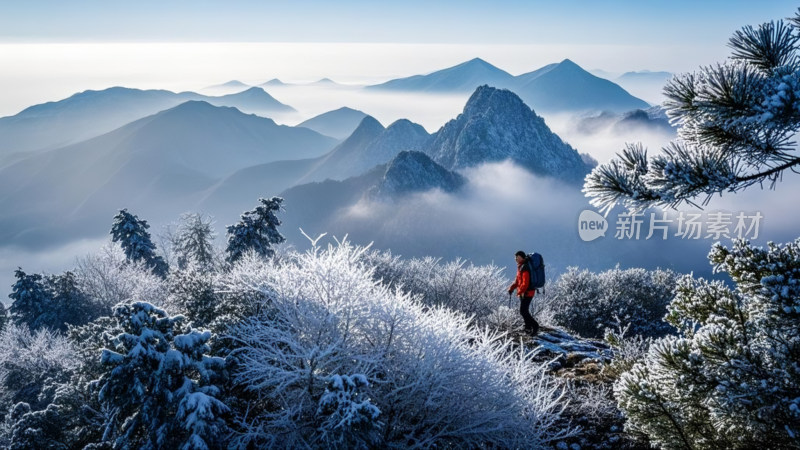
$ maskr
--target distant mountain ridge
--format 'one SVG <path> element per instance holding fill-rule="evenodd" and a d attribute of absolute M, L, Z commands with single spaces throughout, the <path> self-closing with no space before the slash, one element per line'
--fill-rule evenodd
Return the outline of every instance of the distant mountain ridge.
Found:
<path fill-rule="evenodd" d="M 120 207 L 142 208 L 157 217 L 190 208 L 202 199 L 203 193 L 220 179 L 237 170 L 268 162 L 317 157 L 331 149 L 337 141 L 308 129 L 278 125 L 270 119 L 243 113 L 232 107 L 217 107 L 201 101 L 191 101 L 131 123 L 104 135 L 62 148 L 32 154 L 28 157 L 0 169 L 0 211 L 6 211 L 0 218 L 0 241 L 5 242 L 57 239 L 51 228 L 75 226 L 73 232 L 89 233 L 105 223 L 98 218 L 107 217 Z M 59 217 L 58 221 L 47 221 L 45 217 Z"/>
<path fill-rule="evenodd" d="M 367 115 L 349 137 L 321 159 L 310 172 L 298 182 L 320 181 L 328 178 L 340 180 L 361 174 L 378 165 L 387 163 L 402 151 L 411 150 L 422 150 L 430 136 L 422 126 L 413 123 L 405 119 L 400 119 L 385 129 L 376 119 Z"/>
<path fill-rule="evenodd" d="M 417 75 L 405 78 L 395 79 L 376 85 L 368 86 L 368 89 L 396 90 L 426 92 L 472 92 L 478 85 L 489 84 L 494 86 L 505 87 L 513 84 L 514 77 L 508 73 L 479 58 L 475 58 L 469 61 L 425 75 Z"/>
<path fill-rule="evenodd" d="M 50 149 L 64 146 L 94 137 L 113 130 L 136 120 L 176 106 L 187 101 L 205 101 L 213 105 L 235 107 L 245 112 L 274 113 L 286 113 L 296 111 L 291 107 L 279 102 L 262 89 L 256 87 L 234 94 L 212 97 L 190 92 L 175 93 L 167 90 L 143 90 L 120 87 L 114 87 L 99 91 L 88 90 L 71 96 L 63 100 L 34 105 L 13 116 L 0 118 L 0 156 L 8 153 Z"/>
<path fill-rule="evenodd" d="M 508 89 L 516 93 L 534 110 L 548 112 L 603 110 L 618 112 L 649 107 L 648 103 L 631 95 L 618 85 L 610 81 L 593 75 L 568 59 L 561 62 L 547 65 L 534 71 L 514 76 L 481 59 L 477 58 L 460 64 L 425 75 L 417 75 L 405 78 L 396 79 L 368 87 L 366 89 L 420 92 L 470 92 L 482 85 Z"/>
<path fill-rule="evenodd" d="M 325 135 L 340 139 L 344 139 L 350 136 L 367 114 L 362 111 L 346 107 L 342 107 L 316 116 L 302 122 L 296 126 L 311 129 Z"/>

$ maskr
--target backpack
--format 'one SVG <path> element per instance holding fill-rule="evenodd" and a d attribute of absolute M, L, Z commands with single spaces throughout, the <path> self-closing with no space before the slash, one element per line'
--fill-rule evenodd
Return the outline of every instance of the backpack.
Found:
<path fill-rule="evenodd" d="M 530 288 L 534 289 L 543 288 L 545 284 L 545 269 L 542 255 L 535 252 L 534 253 L 527 255 L 526 263 L 530 272 Z"/>

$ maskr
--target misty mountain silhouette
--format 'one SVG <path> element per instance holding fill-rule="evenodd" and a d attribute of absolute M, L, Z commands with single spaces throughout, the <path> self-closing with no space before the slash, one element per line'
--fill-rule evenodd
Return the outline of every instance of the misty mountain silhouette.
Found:
<path fill-rule="evenodd" d="M 410 193 L 426 191 L 433 189 L 439 189 L 446 192 L 454 192 L 466 183 L 465 178 L 457 173 L 449 171 L 435 162 L 427 154 L 417 151 L 403 151 L 388 163 L 383 177 L 376 187 L 371 189 L 370 194 L 379 198 L 393 198 Z"/>
<path fill-rule="evenodd" d="M 596 77 L 568 59 L 558 63 L 550 64 L 531 72 L 514 76 L 480 59 L 476 58 L 461 64 L 426 75 L 419 75 L 393 80 L 367 88 L 372 89 L 420 92 L 470 92 L 481 85 L 510 89 L 517 94 L 529 105 L 537 111 L 546 112 L 556 112 L 598 110 L 608 110 L 618 112 L 649 107 L 647 103 L 631 95 L 619 86 L 608 80 Z"/>
<path fill-rule="evenodd" d="M 304 121 L 296 126 L 311 129 L 321 134 L 333 137 L 337 139 L 344 139 L 351 135 L 367 114 L 361 111 L 346 107 L 343 107 L 338 109 L 321 114 Z"/>
<path fill-rule="evenodd" d="M 242 82 L 238 80 L 233 80 L 220 84 L 211 86 L 204 88 L 204 90 L 227 89 L 246 89 L 251 87 L 251 86 Z"/>
<path fill-rule="evenodd" d="M 480 85 L 485 84 L 503 87 L 512 86 L 514 77 L 510 74 L 479 58 L 475 58 L 461 64 L 425 75 L 417 75 L 405 78 L 397 79 L 376 85 L 369 86 L 368 89 L 398 90 L 424 92 L 470 92 Z"/>
<path fill-rule="evenodd" d="M 643 110 L 639 109 L 619 114 L 604 112 L 598 115 L 582 118 L 575 125 L 576 130 L 584 134 L 592 134 L 607 131 L 617 134 L 646 133 L 661 133 L 672 138 L 677 136 L 676 128 L 670 124 L 663 108 L 657 106 Z"/>
<path fill-rule="evenodd" d="M 619 82 L 655 82 L 666 83 L 673 75 L 672 73 L 664 71 L 646 71 L 633 71 L 624 73 L 615 79 Z"/>
<path fill-rule="evenodd" d="M 535 110 L 545 112 L 598 110 L 620 112 L 641 108 L 649 107 L 648 103 L 633 96 L 618 85 L 608 80 L 594 76 L 570 60 L 566 59 L 558 64 L 552 64 L 530 73 L 519 75 L 512 90 L 518 94 L 523 100 Z"/>
<path fill-rule="evenodd" d="M 379 122 L 370 116 L 366 116 L 350 136 L 321 159 L 307 175 L 298 182 L 319 181 L 329 178 L 341 180 L 353 176 L 359 175 L 378 165 L 387 163 L 399 153 L 406 150 L 421 150 L 428 139 L 429 135 L 422 126 L 413 123 L 405 119 L 401 119 L 384 128 Z"/>
<path fill-rule="evenodd" d="M 350 136 L 325 155 L 317 158 L 291 161 L 280 161 L 262 164 L 240 170 L 223 179 L 212 188 L 201 204 L 204 210 L 223 211 L 228 214 L 234 214 L 245 208 L 254 196 L 274 195 L 293 186 L 316 182 L 342 180 L 362 175 L 379 165 L 385 165 L 402 151 L 409 150 L 420 150 L 430 137 L 421 126 L 404 119 L 398 120 L 385 129 L 374 117 L 366 116 Z M 358 185 L 358 182 L 348 182 L 347 185 Z M 364 187 L 364 191 L 373 185 Z"/>
<path fill-rule="evenodd" d="M 244 91 L 217 97 L 200 98 L 196 100 L 203 100 L 215 106 L 228 106 L 235 107 L 243 112 L 260 113 L 258 112 L 267 113 L 295 112 L 295 109 L 278 101 L 263 89 L 259 87 L 252 87 Z"/>
<path fill-rule="evenodd" d="M 425 154 L 417 151 L 402 151 L 386 164 L 379 165 L 361 175 L 339 181 L 333 180 L 303 184 L 290 188 L 280 194 L 285 200 L 287 206 L 284 221 L 285 226 L 295 228 L 299 226 L 317 230 L 325 229 L 327 225 L 338 220 L 338 215 L 360 201 L 365 200 L 391 202 L 400 199 L 409 194 L 437 189 L 447 192 L 455 192 L 465 184 L 466 180 L 461 175 L 447 170 L 436 163 Z"/>
<path fill-rule="evenodd" d="M 438 163 L 450 170 L 454 170 L 477 166 L 483 163 L 510 160 L 536 174 L 550 176 L 574 183 L 580 183 L 591 168 L 586 165 L 577 151 L 564 142 L 547 127 L 544 120 L 533 111 L 512 91 L 482 85 L 471 96 L 460 115 L 443 126 L 432 138 L 424 150 Z"/>
<path fill-rule="evenodd" d="M 98 136 L 136 120 L 173 107 L 190 100 L 203 100 L 215 105 L 236 107 L 246 112 L 265 113 L 282 113 L 294 111 L 291 107 L 280 103 L 260 88 L 252 88 L 240 93 L 216 97 L 211 97 L 191 92 L 176 93 L 165 90 L 142 90 L 119 87 L 97 91 L 89 90 L 75 94 L 66 99 L 32 106 L 13 116 L 0 118 L 0 158 L 12 152 L 22 152 L 57 148 Z"/>
<path fill-rule="evenodd" d="M 115 209 L 127 206 L 151 211 L 154 215 L 173 214 L 197 204 L 204 192 L 219 179 L 237 170 L 271 161 L 307 158 L 323 154 L 335 144 L 335 140 L 308 129 L 276 125 L 271 119 L 244 114 L 234 108 L 213 106 L 205 102 L 190 101 L 173 108 L 136 121 L 104 135 L 63 148 L 33 154 L 29 157 L 0 169 L 0 211 L 9 211 L 0 218 L 0 241 L 6 242 L 54 239 L 55 235 L 43 237 L 53 227 L 60 227 L 74 219 L 89 227 L 93 219 L 112 217 Z"/>
<path fill-rule="evenodd" d="M 283 83 L 280 79 L 274 78 L 258 86 L 264 87 L 275 86 L 285 86 L 286 84 L 287 83 Z"/>
<path fill-rule="evenodd" d="M 449 172 L 488 163 L 510 160 L 534 173 L 578 184 L 594 164 L 585 162 L 581 155 L 548 129 L 545 123 L 512 92 L 484 86 L 477 89 L 467 102 L 462 113 L 431 136 L 420 125 L 401 119 L 385 128 L 374 118 L 366 116 L 350 136 L 325 155 L 314 159 L 268 163 L 243 169 L 225 178 L 212 189 L 203 203 L 204 209 L 234 213 L 240 208 L 246 208 L 250 198 L 274 194 L 295 185 L 299 190 L 289 190 L 296 196 L 302 197 L 298 192 L 311 192 L 328 200 L 333 208 L 346 207 L 340 202 L 360 198 L 368 189 L 379 190 L 373 176 L 368 184 L 355 179 L 377 166 L 387 164 L 403 151 L 422 151 L 439 166 Z M 413 174 L 411 170 L 404 170 L 410 184 L 395 180 L 388 184 L 403 185 L 405 191 L 417 191 L 437 187 L 444 189 L 447 183 L 426 179 L 431 173 Z M 311 187 L 299 188 L 306 183 L 339 192 L 343 189 L 348 193 L 340 197 Z M 317 204 L 316 198 L 297 198 L 305 204 Z M 382 189 L 383 198 L 391 197 L 391 189 Z M 421 163 L 416 167 L 427 167 Z"/>

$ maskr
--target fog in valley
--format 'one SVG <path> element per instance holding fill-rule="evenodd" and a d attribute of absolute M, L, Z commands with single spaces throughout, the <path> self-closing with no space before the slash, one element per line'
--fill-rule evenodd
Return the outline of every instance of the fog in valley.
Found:
<path fill-rule="evenodd" d="M 512 271 L 514 251 L 521 249 L 543 253 L 552 277 L 572 266 L 601 270 L 615 267 L 668 267 L 678 271 L 711 274 L 705 258 L 713 239 L 685 240 L 671 236 L 667 240 L 645 239 L 646 227 L 640 240 L 619 240 L 614 237 L 616 216 L 623 211 L 618 207 L 608 217 L 608 233 L 594 242 L 583 242 L 578 235 L 578 215 L 591 207 L 577 186 L 567 186 L 556 180 L 535 176 L 509 163 L 487 165 L 462 171 L 469 181 L 464 189 L 453 194 L 436 191 L 415 194 L 393 201 L 377 201 L 367 197 L 338 211 L 334 219 L 312 224 L 295 223 L 290 219 L 281 230 L 289 244 L 303 249 L 309 245 L 298 226 L 313 236 L 324 232 L 358 242 L 408 257 L 429 255 L 449 259 L 463 258 L 479 264 L 495 263 Z M 117 207 L 83 212 L 84 220 L 43 215 L 50 223 L 42 225 L 53 234 L 46 239 L 32 236 L 28 230 L 7 237 L 0 245 L 0 290 L 4 302 L 13 282 L 13 271 L 20 266 L 27 272 L 59 273 L 73 267 L 76 258 L 101 249 L 116 211 L 126 207 L 150 224 L 155 243 L 168 225 L 190 210 L 215 216 L 218 246 L 224 246 L 225 226 L 236 222 L 239 217 L 201 208 L 202 200 L 216 182 L 211 180 L 185 201 L 172 199 L 170 208 L 137 203 L 135 192 L 104 192 L 118 197 Z M 296 111 L 270 115 L 277 123 L 291 126 L 322 113 L 344 107 L 360 110 L 387 126 L 399 119 L 409 119 L 433 133 L 460 113 L 471 93 L 423 94 L 371 91 L 358 85 L 329 82 L 260 85 L 279 102 L 293 107 Z M 548 127 L 579 152 L 587 154 L 603 164 L 630 142 L 642 142 L 653 154 L 675 137 L 674 131 L 642 126 L 617 126 L 618 117 L 587 130 L 583 123 L 594 114 L 542 114 Z M 706 207 L 707 211 L 760 211 L 764 217 L 758 242 L 792 240 L 796 235 L 800 213 L 785 207 L 800 185 L 798 178 L 789 173 L 774 191 L 755 187 L 743 193 L 716 198 Z M 207 95 L 225 95 L 248 88 L 244 87 L 207 86 L 197 91 Z M 278 192 L 253 192 L 251 198 L 236 198 L 237 204 L 247 205 L 242 210 L 254 207 L 258 198 L 282 194 Z M 13 223 L 17 214 L 29 211 L 7 210 L 0 213 L 5 223 Z M 287 210 L 305 207 L 287 202 Z M 28 205 L 28 208 L 47 208 L 47 205 Z"/>

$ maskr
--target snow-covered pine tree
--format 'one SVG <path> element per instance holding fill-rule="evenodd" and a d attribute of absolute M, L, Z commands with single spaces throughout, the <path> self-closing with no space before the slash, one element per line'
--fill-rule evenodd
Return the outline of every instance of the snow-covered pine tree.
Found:
<path fill-rule="evenodd" d="M 370 386 L 367 378 L 364 374 L 344 375 L 333 374 L 329 377 L 328 386 L 319 401 L 317 415 L 325 419 L 319 427 L 321 434 L 321 440 L 335 445 L 340 448 L 357 448 L 360 443 L 370 443 L 375 446 L 379 441 L 379 433 L 383 425 L 379 420 L 380 411 L 363 391 Z"/>
<path fill-rule="evenodd" d="M 67 330 L 67 326 L 81 326 L 93 320 L 103 314 L 107 314 L 111 311 L 103 311 L 101 306 L 93 301 L 80 290 L 75 274 L 71 270 L 60 275 L 47 277 L 46 281 L 52 297 L 52 309 L 50 321 L 47 325 L 62 332 Z"/>
<path fill-rule="evenodd" d="M 139 220 L 137 216 L 130 213 L 125 209 L 121 209 L 114 219 L 110 233 L 114 242 L 119 242 L 128 260 L 136 262 L 143 261 L 156 274 L 162 277 L 166 277 L 168 270 L 168 266 L 161 256 L 156 255 L 156 246 L 151 240 L 150 233 L 146 230 L 150 227 L 146 220 Z"/>
<path fill-rule="evenodd" d="M 656 157 L 648 159 L 646 149 L 640 144 L 628 144 L 619 157 L 597 167 L 586 178 L 584 192 L 595 206 L 606 212 L 619 202 L 631 209 L 643 209 L 654 205 L 675 206 L 683 202 L 693 204 L 696 197 L 706 195 L 706 202 L 716 193 L 739 191 L 753 185 L 769 184 L 772 188 L 786 170 L 798 173 L 800 157 L 792 140 L 800 125 L 800 59 L 797 54 L 800 43 L 800 9 L 788 24 L 780 20 L 763 24 L 756 28 L 747 25 L 728 41 L 733 51 L 729 60 L 721 64 L 704 67 L 698 72 L 675 76 L 665 87 L 664 92 L 668 99 L 665 105 L 671 122 L 679 126 L 679 139 L 671 143 Z"/>
<path fill-rule="evenodd" d="M 172 248 L 176 258 L 178 268 L 182 270 L 193 264 L 202 270 L 212 270 L 215 263 L 215 256 L 213 242 L 215 235 L 213 228 L 213 222 L 211 218 L 197 213 L 187 213 L 182 215 L 176 231 L 172 241 Z"/>
<path fill-rule="evenodd" d="M 800 448 L 800 297 L 800 239 L 782 246 L 770 243 L 765 250 L 738 239 L 731 250 L 716 244 L 708 256 L 717 271 L 728 272 L 735 284 L 733 290 L 720 281 L 708 281 L 685 276 L 679 280 L 676 296 L 665 319 L 678 329 L 679 335 L 655 341 L 644 360 L 622 375 L 615 385 L 615 393 L 620 407 L 628 417 L 627 427 L 632 431 L 645 434 L 658 446 L 671 449 Z"/>
<path fill-rule="evenodd" d="M 226 251 L 227 255 L 226 259 L 230 264 L 240 259 L 245 252 L 252 251 L 265 258 L 274 255 L 274 251 L 270 246 L 286 241 L 277 229 L 281 222 L 275 214 L 280 211 L 283 199 L 279 197 L 273 197 L 269 199 L 259 198 L 260 205 L 253 210 L 244 212 L 239 222 L 233 225 L 227 226 L 228 243 Z"/>
<path fill-rule="evenodd" d="M 182 330 L 183 316 L 169 317 L 165 311 L 143 302 L 115 306 L 114 317 L 124 331 L 114 339 L 114 348 L 102 350 L 101 362 L 108 368 L 98 382 L 100 402 L 113 412 L 105 427 L 103 441 L 113 442 L 115 448 L 169 448 L 194 449 L 219 448 L 228 431 L 222 416 L 228 412 L 228 407 L 218 399 L 221 395 L 220 386 L 225 378 L 224 359 L 206 356 L 209 350 L 208 343 L 212 336 L 209 331 Z"/>
<path fill-rule="evenodd" d="M 17 324 L 24 324 L 32 329 L 37 329 L 48 325 L 45 313 L 51 309 L 52 298 L 45 285 L 43 278 L 40 274 L 34 274 L 28 275 L 19 267 L 15 272 L 16 281 L 12 288 L 12 292 L 8 296 L 12 301 L 9 310 L 12 321 Z"/>

